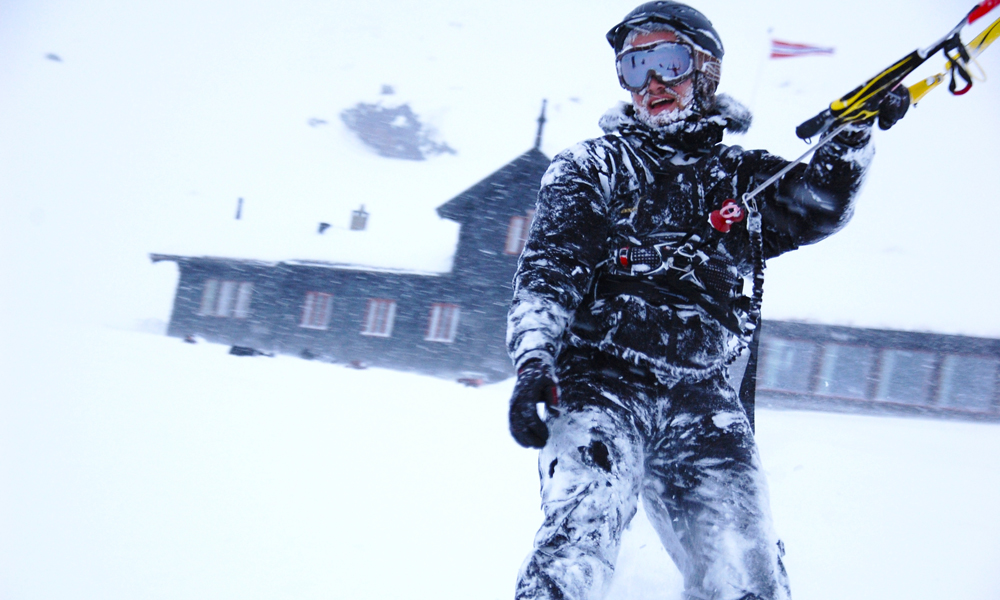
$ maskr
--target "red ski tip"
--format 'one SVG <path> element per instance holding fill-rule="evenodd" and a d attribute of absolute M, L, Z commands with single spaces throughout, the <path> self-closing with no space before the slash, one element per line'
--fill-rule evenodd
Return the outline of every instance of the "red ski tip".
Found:
<path fill-rule="evenodd" d="M 988 13 L 999 5 L 1000 5 L 1000 0 L 984 0 L 972 10 L 969 14 L 967 22 L 970 25 L 980 18 Z"/>

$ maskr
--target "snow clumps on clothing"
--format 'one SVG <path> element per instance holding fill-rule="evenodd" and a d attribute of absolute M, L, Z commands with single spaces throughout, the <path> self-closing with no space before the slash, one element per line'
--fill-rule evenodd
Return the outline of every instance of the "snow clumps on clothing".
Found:
<path fill-rule="evenodd" d="M 749 109 L 737 100 L 727 94 L 717 94 L 715 98 L 714 107 L 704 119 L 695 114 L 682 121 L 675 122 L 659 130 L 666 134 L 675 133 L 685 128 L 689 129 L 701 123 L 708 123 L 722 126 L 725 131 L 734 134 L 742 134 L 748 131 L 752 123 L 752 114 Z M 610 134 L 628 128 L 640 125 L 633 106 L 626 102 L 621 102 L 607 111 L 599 120 L 599 125 L 604 132 Z"/>
<path fill-rule="evenodd" d="M 668 385 L 706 378 L 723 371 L 743 346 L 747 314 L 740 278 L 754 271 L 745 218 L 724 232 L 711 228 L 710 215 L 752 189 L 763 178 L 784 168 L 789 161 L 766 152 L 721 144 L 724 132 L 746 132 L 751 122 L 749 110 L 730 97 L 719 94 L 707 115 L 654 129 L 637 120 L 630 104 L 619 104 L 600 119 L 607 135 L 580 143 L 557 155 L 542 180 L 534 220 L 515 275 L 514 296 L 508 319 L 508 351 L 517 366 L 531 358 L 542 358 L 558 366 L 560 354 L 568 347 L 616 357 L 649 372 Z M 795 166 L 778 183 L 757 196 L 763 223 L 764 258 L 768 259 L 825 238 L 842 227 L 849 218 L 871 156 L 867 129 L 838 137 L 816 151 L 809 163 Z M 669 257 L 694 236 L 698 236 L 697 264 L 659 270 L 656 276 L 619 267 L 618 252 L 632 248 Z"/>

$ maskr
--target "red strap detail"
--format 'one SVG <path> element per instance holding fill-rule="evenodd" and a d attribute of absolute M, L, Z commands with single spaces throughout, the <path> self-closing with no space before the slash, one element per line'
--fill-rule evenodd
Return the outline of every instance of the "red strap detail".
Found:
<path fill-rule="evenodd" d="M 984 0 L 969 13 L 967 23 L 971 24 L 998 6 L 1000 6 L 1000 0 Z"/>
<path fill-rule="evenodd" d="M 711 212 L 709 221 L 713 228 L 723 233 L 728 233 L 731 228 L 731 224 L 722 216 L 719 210 Z"/>
<path fill-rule="evenodd" d="M 969 82 L 963 89 L 952 92 L 953 95 L 958 96 L 963 95 L 968 92 L 971 88 L 973 83 Z"/>
<path fill-rule="evenodd" d="M 739 204 L 733 199 L 728 199 L 723 204 L 722 208 L 711 213 L 709 220 L 711 225 L 717 230 L 723 233 L 728 233 L 734 223 L 741 222 L 744 218 L 743 211 Z"/>

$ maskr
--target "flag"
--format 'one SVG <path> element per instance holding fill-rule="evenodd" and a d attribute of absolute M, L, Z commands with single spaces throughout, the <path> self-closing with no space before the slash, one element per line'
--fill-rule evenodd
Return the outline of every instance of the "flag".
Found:
<path fill-rule="evenodd" d="M 834 48 L 830 47 L 824 47 L 788 42 L 772 39 L 771 42 L 771 51 L 770 58 L 784 58 L 814 55 L 830 55 L 834 53 Z"/>

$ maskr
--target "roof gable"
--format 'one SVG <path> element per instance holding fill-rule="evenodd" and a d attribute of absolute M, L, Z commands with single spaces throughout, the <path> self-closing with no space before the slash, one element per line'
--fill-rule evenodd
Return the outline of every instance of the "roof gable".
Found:
<path fill-rule="evenodd" d="M 496 189 L 502 189 L 510 184 L 531 181 L 539 184 L 542 176 L 550 163 L 550 159 L 536 148 L 532 148 L 436 209 L 438 214 L 442 218 L 464 223 L 469 220 L 470 211 L 485 200 L 494 195 Z"/>

